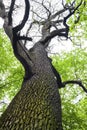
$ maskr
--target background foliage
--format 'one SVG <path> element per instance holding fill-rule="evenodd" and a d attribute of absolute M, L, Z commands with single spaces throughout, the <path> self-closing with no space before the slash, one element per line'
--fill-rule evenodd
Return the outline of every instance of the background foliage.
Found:
<path fill-rule="evenodd" d="M 69 20 L 68 23 L 70 27 L 70 37 L 75 45 L 79 46 L 83 46 L 81 45 L 86 44 L 87 36 L 86 34 L 87 30 L 87 0 L 83 0 L 83 2 L 81 3 L 83 3 L 75 13 Z M 77 6 L 79 2 L 80 4 L 80 0 L 76 0 L 77 3 L 76 4 Z M 71 2 L 71 0 L 67 0 L 67 2 Z"/>
<path fill-rule="evenodd" d="M 0 30 L 0 97 L 1 103 L 0 101 L 1 112 L 2 112 L 9 102 L 13 97 L 16 93 L 21 85 L 22 80 L 23 78 L 24 72 L 23 68 L 19 62 L 17 60 L 13 54 L 10 42 L 9 40 L 4 33 L 3 30 Z"/>
<path fill-rule="evenodd" d="M 87 96 L 83 91 L 78 85 L 72 85 L 68 84 L 66 88 L 62 88 L 60 91 L 61 96 L 62 100 L 63 119 L 63 123 L 65 130 L 86 130 L 87 128 Z M 87 51 L 86 53 L 85 49 L 76 49 L 72 51 L 66 54 L 66 53 L 61 54 L 63 55 L 57 55 L 53 57 L 53 63 L 56 68 L 60 73 L 62 77 L 63 81 L 68 80 L 70 80 L 81 79 L 85 87 L 86 85 L 87 87 Z"/>

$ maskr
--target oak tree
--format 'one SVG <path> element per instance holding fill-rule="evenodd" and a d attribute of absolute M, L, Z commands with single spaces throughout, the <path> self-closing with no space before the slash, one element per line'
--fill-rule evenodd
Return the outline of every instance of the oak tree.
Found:
<path fill-rule="evenodd" d="M 84 4 L 84 1 L 82 0 L 76 5 L 75 6 L 76 1 L 70 2 L 69 4 L 65 4 L 62 0 L 62 9 L 58 10 L 54 12 L 51 7 L 50 2 L 48 2 L 49 8 L 46 5 L 44 0 L 41 1 L 41 3 L 37 0 L 31 0 L 34 2 L 39 4 L 45 9 L 46 13 L 47 14 L 43 17 L 38 16 L 42 20 L 33 19 L 28 28 L 26 34 L 21 35 L 21 31 L 24 27 L 29 18 L 30 6 L 29 0 L 25 0 L 25 13 L 23 19 L 20 24 L 14 27 L 13 24 L 13 13 L 15 8 L 15 4 L 16 0 L 11 0 L 10 10 L 7 13 L 3 3 L 2 0 L 0 0 L 0 15 L 4 20 L 4 29 L 9 38 L 11 42 L 14 54 L 16 58 L 20 61 L 24 68 L 25 72 L 25 73 L 21 88 L 9 105 L 6 110 L 2 115 L 0 119 L 0 130 L 54 130 L 63 130 L 62 123 L 61 101 L 59 91 L 59 89 L 65 87 L 67 83 L 68 84 L 77 84 L 81 87 L 82 87 L 85 92 L 87 92 L 86 88 L 83 85 L 81 81 L 73 80 L 69 81 L 65 81 L 63 82 L 60 75 L 52 64 L 52 60 L 48 57 L 48 54 L 46 49 L 50 43 L 52 39 L 56 37 L 56 36 L 60 37 L 64 37 L 68 40 L 69 26 L 66 21 L 75 13 L 82 4 Z M 41 27 L 41 38 L 34 44 L 32 48 L 28 50 L 26 46 L 26 43 L 28 43 L 33 40 L 33 38 L 28 36 L 31 29 L 35 24 L 36 24 Z M 38 15 L 38 13 L 33 11 L 32 9 L 32 13 Z M 68 13 L 64 13 L 67 12 L 68 10 Z"/>

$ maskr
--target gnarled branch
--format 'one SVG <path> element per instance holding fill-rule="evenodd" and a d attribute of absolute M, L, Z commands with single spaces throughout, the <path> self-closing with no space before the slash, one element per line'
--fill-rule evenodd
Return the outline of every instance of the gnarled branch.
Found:
<path fill-rule="evenodd" d="M 14 8 L 15 0 L 12 0 L 9 13 L 8 12 L 8 17 L 4 18 L 8 20 L 7 21 L 5 20 L 4 28 L 7 33 L 7 34 L 11 40 L 14 53 L 18 60 L 21 62 L 25 69 L 25 75 L 24 79 L 30 78 L 33 74 L 32 73 L 30 67 L 31 69 L 30 65 L 31 67 L 32 62 L 29 56 L 28 50 L 26 49 L 22 42 L 22 40 L 27 40 L 31 41 L 32 39 L 28 37 L 22 36 L 20 36 L 18 32 L 21 31 L 21 30 L 24 26 L 27 20 L 28 20 L 29 12 L 30 7 L 29 0 L 25 0 L 25 12 L 24 17 L 21 23 L 22 24 L 20 24 L 13 28 L 12 23 L 12 13 Z M 9 35 L 9 27 L 11 31 L 11 35 Z M 12 34 L 12 39 L 11 37 Z"/>
<path fill-rule="evenodd" d="M 63 37 L 68 38 L 69 27 L 67 23 L 67 19 L 68 19 L 74 14 L 77 9 L 78 11 L 78 9 L 81 5 L 83 0 L 81 0 L 79 4 L 78 3 L 77 7 L 74 7 L 74 2 L 71 3 L 66 9 L 65 5 L 64 8 L 61 10 L 52 15 L 45 21 L 43 26 L 42 31 L 44 30 L 44 27 L 46 27 L 45 31 L 45 37 L 42 37 L 42 40 L 41 38 L 40 42 L 45 45 L 47 42 L 50 43 L 48 41 L 57 36 L 59 36 Z M 55 21 L 52 20 L 57 17 L 58 17 L 58 16 L 66 11 L 69 10 L 69 14 L 61 20 L 62 19 L 58 19 Z M 57 26 L 58 22 L 59 22 L 63 23 L 64 27 L 64 29 L 62 26 L 62 29 L 58 29 Z M 54 27 L 56 29 L 54 31 L 50 32 L 51 27 Z M 47 31 L 48 30 L 49 30 L 49 34 L 46 33 Z"/>

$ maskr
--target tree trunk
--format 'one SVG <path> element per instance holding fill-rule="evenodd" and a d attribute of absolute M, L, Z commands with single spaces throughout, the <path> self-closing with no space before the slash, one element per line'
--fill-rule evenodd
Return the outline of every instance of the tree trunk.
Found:
<path fill-rule="evenodd" d="M 32 68 L 33 75 L 32 77 L 28 79 L 24 79 L 21 89 L 14 98 L 2 116 L 0 120 L 0 130 L 62 130 L 62 123 L 61 116 L 62 118 L 61 111 L 61 105 L 60 96 L 58 90 L 58 88 L 55 77 L 52 70 L 51 64 L 48 58 L 44 47 L 40 43 L 36 43 L 33 48 L 28 52 L 32 54 L 30 56 L 32 60 L 34 65 Z"/>
<path fill-rule="evenodd" d="M 40 42 L 42 41 L 37 42 L 30 50 L 27 49 L 21 41 L 27 38 L 23 36 L 19 36 L 19 32 L 24 26 L 28 18 L 30 5 L 28 0 L 25 0 L 26 7 L 25 12 L 24 18 L 22 21 L 22 23 L 17 26 L 13 28 L 12 25 L 12 11 L 14 7 L 14 4 L 15 0 L 11 2 L 11 5 L 10 10 L 7 17 L 7 13 L 5 11 L 4 5 L 1 0 L 0 5 L 0 7 L 2 11 L 1 16 L 4 20 L 4 29 L 11 41 L 14 53 L 16 57 L 22 64 L 25 70 L 25 74 L 21 89 L 20 90 L 11 102 L 6 110 L 2 115 L 0 119 L 0 130 L 63 130 L 62 125 L 61 105 L 61 101 L 58 89 L 58 78 L 56 81 L 55 75 L 52 68 L 52 64 L 50 60 L 47 55 L 47 53 L 45 49 L 45 45 Z M 32 39 L 27 37 L 28 41 Z M 59 81 L 60 83 L 60 78 Z"/>

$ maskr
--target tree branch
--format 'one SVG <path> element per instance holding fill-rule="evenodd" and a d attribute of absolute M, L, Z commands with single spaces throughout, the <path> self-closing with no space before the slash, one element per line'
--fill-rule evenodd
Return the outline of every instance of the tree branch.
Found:
<path fill-rule="evenodd" d="M 44 3 L 44 0 L 42 0 L 41 4 L 39 1 L 33 0 L 31 1 L 35 1 L 33 2 L 40 4 L 40 6 L 42 6 L 46 11 L 48 15 L 48 18 L 51 14 L 51 13 L 49 9 L 48 9 Z"/>
<path fill-rule="evenodd" d="M 17 25 L 16 27 L 12 28 L 12 25 L 9 26 L 11 26 L 13 37 L 13 39 L 11 40 L 13 49 L 15 55 L 17 59 L 21 62 L 25 69 L 25 75 L 24 80 L 26 80 L 30 78 L 31 78 L 31 77 L 33 74 L 31 70 L 31 66 L 32 62 L 29 55 L 28 51 L 25 47 L 22 42 L 22 40 L 27 40 L 31 41 L 32 39 L 28 37 L 22 36 L 21 37 L 19 31 L 21 31 L 21 30 L 24 26 L 28 19 L 29 15 L 29 11 L 30 7 L 29 0 L 25 0 L 25 12 L 24 17 L 21 23 L 22 24 Z M 8 23 L 12 24 L 12 12 L 14 7 L 15 1 L 16 0 L 12 0 L 11 7 L 10 5 L 10 10 L 8 16 Z M 7 28 L 6 26 L 7 30 L 8 30 L 8 26 L 10 25 L 7 24 L 6 23 Z M 11 39 L 11 36 L 10 38 Z"/>
<path fill-rule="evenodd" d="M 66 29 L 64 28 L 61 29 L 52 31 L 50 34 L 43 39 L 40 40 L 40 41 L 43 45 L 50 40 L 56 36 L 61 36 L 66 37 Z"/>
<path fill-rule="evenodd" d="M 87 90 L 83 85 L 81 81 L 73 80 L 69 80 L 71 81 L 67 81 L 63 82 L 63 84 L 64 88 L 67 84 L 76 84 L 79 85 L 87 94 Z M 62 87 L 61 86 L 61 88 L 62 88 Z"/>
<path fill-rule="evenodd" d="M 12 0 L 11 3 L 10 9 L 8 13 L 8 25 L 12 25 L 12 13 L 14 8 L 15 2 L 17 0 Z"/>
<path fill-rule="evenodd" d="M 21 24 L 20 24 L 17 26 L 13 28 L 13 32 L 17 32 L 21 30 L 22 30 L 22 29 L 27 21 L 29 17 L 30 5 L 29 0 L 25 0 L 25 14 Z"/>
<path fill-rule="evenodd" d="M 0 17 L 4 18 L 6 14 L 5 12 L 5 8 L 3 3 L 2 0 L 0 0 Z"/>
<path fill-rule="evenodd" d="M 55 14 L 51 15 L 50 20 L 54 19 L 61 14 L 67 10 L 67 9 L 64 8 L 62 9 L 61 10 L 56 12 Z"/>
<path fill-rule="evenodd" d="M 46 9 L 48 15 L 48 19 L 51 15 L 51 14 L 50 10 L 44 5 L 44 0 L 42 2 L 42 7 L 43 5 L 44 9 Z"/>
<path fill-rule="evenodd" d="M 66 22 L 67 22 L 67 19 L 71 17 L 81 5 L 83 0 L 81 0 L 79 4 L 78 4 L 76 8 L 73 9 L 69 8 L 68 9 L 70 13 L 65 17 L 64 16 L 64 20 L 63 23 L 66 28 L 66 34 L 68 39 L 68 37 L 69 27 Z"/>
<path fill-rule="evenodd" d="M 65 86 L 68 84 L 76 84 L 79 85 L 87 94 L 87 90 L 84 86 L 81 81 L 75 80 L 71 80 L 63 82 L 62 81 L 61 76 L 60 75 L 52 64 L 52 60 L 49 58 L 50 61 L 52 66 L 51 66 L 54 74 L 56 78 L 59 90 L 61 88 L 67 87 Z"/>
<path fill-rule="evenodd" d="M 31 10 L 33 13 L 34 14 L 39 18 L 45 20 L 45 18 L 44 18 L 38 14 L 38 13 L 33 10 Z M 35 21 L 37 21 L 36 19 Z"/>
<path fill-rule="evenodd" d="M 32 41 L 32 38 L 31 37 L 23 36 L 18 36 L 18 40 L 25 40 Z"/>

